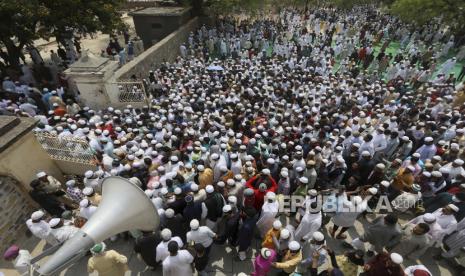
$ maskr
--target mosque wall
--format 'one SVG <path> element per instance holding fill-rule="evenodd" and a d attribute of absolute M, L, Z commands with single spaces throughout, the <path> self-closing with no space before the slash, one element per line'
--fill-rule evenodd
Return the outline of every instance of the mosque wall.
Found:
<path fill-rule="evenodd" d="M 28 218 L 31 212 L 34 210 L 33 205 L 22 190 L 19 182 L 14 178 L 2 175 L 0 178 L 0 217 L 2 218 L 0 222 L 0 252 L 4 252 L 8 246 L 16 242 L 16 238 L 20 236 L 18 233 L 27 229 L 25 222 Z"/>
<path fill-rule="evenodd" d="M 37 172 L 44 171 L 61 181 L 65 180 L 62 173 L 55 163 L 43 149 L 37 140 L 33 132 L 29 132 L 22 137 L 0 154 L 0 174 L 13 176 L 17 179 L 24 190 L 28 190 L 30 189 L 29 185 L 32 180 L 36 178 Z"/>
<path fill-rule="evenodd" d="M 177 30 L 173 32 L 157 43 L 123 66 L 115 72 L 115 79 L 117 80 L 124 79 L 122 80 L 128 79 L 133 75 L 140 79 L 145 78 L 148 74 L 149 71 L 158 66 L 165 61 L 173 61 L 179 54 L 179 48 L 180 44 L 186 41 L 190 32 L 195 30 L 199 24 L 199 20 L 197 17 L 192 19 Z"/>

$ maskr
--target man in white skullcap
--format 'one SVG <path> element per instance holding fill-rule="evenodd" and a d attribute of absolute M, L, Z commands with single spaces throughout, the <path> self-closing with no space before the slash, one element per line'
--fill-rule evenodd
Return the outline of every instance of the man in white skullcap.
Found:
<path fill-rule="evenodd" d="M 97 208 L 96 206 L 91 205 L 91 203 L 88 199 L 84 199 L 80 201 L 80 206 L 79 215 L 87 220 L 89 220 L 94 213 L 96 212 Z"/>
<path fill-rule="evenodd" d="M 55 245 L 59 243 L 58 242 L 51 233 L 51 228 L 49 224 L 44 220 L 45 218 L 45 214 L 43 211 L 39 210 L 32 213 L 31 218 L 26 221 L 26 225 L 33 235 L 40 239 L 44 239 L 47 243 L 51 245 Z"/>
<path fill-rule="evenodd" d="M 437 222 L 436 219 L 436 215 L 435 215 L 431 213 L 426 213 L 424 214 L 416 217 L 408 222 L 406 226 L 413 225 L 417 225 L 421 223 L 426 223 L 429 227 L 427 234 L 428 237 L 431 241 L 432 245 L 436 246 L 438 243 L 442 242 L 442 240 L 445 234 L 446 234 L 442 228 Z"/>
<path fill-rule="evenodd" d="M 57 218 L 53 218 L 48 223 L 51 228 L 51 235 L 60 243 L 61 243 L 69 239 L 74 236 L 74 235 L 79 229 L 72 225 L 65 225 L 63 219 Z"/>
<path fill-rule="evenodd" d="M 317 231 L 313 233 L 307 241 L 301 243 L 302 245 L 302 261 L 296 270 L 300 273 L 306 273 L 311 264 L 312 264 L 314 253 L 318 251 L 319 258 L 317 262 L 318 266 L 322 265 L 326 260 L 328 254 L 325 247 L 326 243 L 323 233 Z"/>
<path fill-rule="evenodd" d="M 449 170 L 448 179 L 449 181 L 453 180 L 456 176 L 465 173 L 465 169 L 463 167 L 464 161 L 461 159 L 455 159 L 454 161 L 444 166 L 443 168 L 445 168 Z"/>
<path fill-rule="evenodd" d="M 434 144 L 434 139 L 431 137 L 425 137 L 424 140 L 424 145 L 417 149 L 416 153 L 419 153 L 420 155 L 420 160 L 422 160 L 424 162 L 429 159 L 430 160 L 436 155 L 437 149 L 435 145 Z"/>
<path fill-rule="evenodd" d="M 278 214 L 279 208 L 279 203 L 276 199 L 276 195 L 272 192 L 268 192 L 265 196 L 265 201 L 262 207 L 262 208 L 259 219 L 257 222 L 257 228 L 261 237 L 263 238 L 268 231 L 271 228 L 277 214 Z"/>
<path fill-rule="evenodd" d="M 85 187 L 87 188 L 84 188 L 82 192 L 83 192 L 84 196 L 89 200 L 92 205 L 97 206 L 99 205 L 102 199 L 102 197 L 99 193 L 95 192 L 93 188 L 89 187 Z"/>
<path fill-rule="evenodd" d="M 300 222 L 294 233 L 295 240 L 301 242 L 305 242 L 311 239 L 314 232 L 315 232 L 321 227 L 322 223 L 322 215 L 321 210 L 319 210 L 317 202 L 312 202 L 306 206 L 305 213 Z"/>
<path fill-rule="evenodd" d="M 280 269 L 286 274 L 290 274 L 294 272 L 299 264 L 301 263 L 302 259 L 302 252 L 300 244 L 296 241 L 293 241 L 289 242 L 288 248 L 283 255 L 282 259 L 278 262 L 272 264 L 275 268 Z"/>
<path fill-rule="evenodd" d="M 168 229 L 164 228 L 161 232 L 162 241 L 156 246 L 156 261 L 158 262 L 162 262 L 165 258 L 169 256 L 168 245 L 170 241 L 174 241 L 179 244 L 178 245 L 179 247 L 183 247 L 184 245 L 180 237 L 172 237 L 172 232 Z"/>
<path fill-rule="evenodd" d="M 196 219 L 192 219 L 194 220 L 191 220 L 189 225 L 191 230 L 186 234 L 187 242 L 189 244 L 194 244 L 198 243 L 202 244 L 205 249 L 205 254 L 207 254 L 208 255 L 211 249 L 211 245 L 213 244 L 213 240 L 217 238 L 217 237 L 216 233 L 212 231 L 209 227 L 205 226 L 200 226 L 200 222 Z"/>

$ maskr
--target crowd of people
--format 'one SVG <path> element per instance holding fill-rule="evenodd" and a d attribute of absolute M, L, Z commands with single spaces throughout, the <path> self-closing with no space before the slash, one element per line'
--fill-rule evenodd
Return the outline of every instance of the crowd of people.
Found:
<path fill-rule="evenodd" d="M 95 156 L 97 169 L 63 183 L 45 172 L 39 172 L 31 185 L 31 197 L 42 206 L 26 223 L 33 235 L 53 245 L 66 241 L 95 213 L 101 200 L 101 181 L 108 176 L 122 176 L 140 187 L 157 208 L 161 226 L 152 232 L 133 231 L 123 235 L 135 238 L 134 250 L 151 270 L 161 267 L 164 275 L 206 275 L 213 247 L 227 246 L 233 249 L 225 258 L 247 259 L 257 237 L 261 241 L 250 272 L 256 276 L 277 273 L 284 275 L 433 275 L 426 265 L 403 266 L 404 260 L 417 262 L 428 250 L 438 259 L 458 257 L 465 244 L 465 126 L 462 84 L 463 72 L 455 77 L 456 62 L 463 62 L 465 50 L 447 27 L 435 21 L 416 29 L 371 7 L 357 7 L 350 11 L 323 8 L 306 11 L 290 10 L 252 20 L 222 19 L 213 27 L 202 26 L 180 46 L 180 57 L 151 71 L 144 81 L 151 100 L 149 106 L 94 110 L 65 99 L 60 91 L 48 89 L 23 91 L 19 101 L 3 100 L 0 107 L 18 116 L 36 117 L 40 121 L 35 132 L 46 132 L 63 139 L 74 137 L 86 140 Z M 117 236 L 93 246 L 87 268 L 102 275 L 123 275 L 128 268 L 126 257 L 113 250 L 105 250 Z M 3 255 L 20 270 L 27 266 L 27 252 L 14 245 Z M 346 251 L 335 250 L 326 244 L 330 240 L 340 243 Z M 366 226 L 360 235 L 354 229 L 359 222 Z M 398 41 L 399 51 L 389 48 Z"/>

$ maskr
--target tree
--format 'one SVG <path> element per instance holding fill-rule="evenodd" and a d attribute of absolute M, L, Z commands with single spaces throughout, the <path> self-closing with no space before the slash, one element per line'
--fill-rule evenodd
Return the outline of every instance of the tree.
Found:
<path fill-rule="evenodd" d="M 393 14 L 397 15 L 402 19 L 406 21 L 421 25 L 429 22 L 435 18 L 442 18 L 443 22 L 451 26 L 453 30 L 459 33 L 464 33 L 463 27 L 465 24 L 465 1 L 461 0 L 396 0 L 391 4 L 390 10 Z"/>
<path fill-rule="evenodd" d="M 64 37 L 77 33 L 85 34 L 100 31 L 109 33 L 124 26 L 118 11 L 119 6 L 125 1 L 123 0 L 35 0 L 0 0 L 0 68 L 3 72 L 8 67 L 18 70 L 20 63 L 20 59 L 25 59 L 22 55 L 22 51 L 25 46 L 33 46 L 34 40 L 41 38 L 48 40 L 52 37 L 56 37 L 57 41 L 63 41 Z"/>

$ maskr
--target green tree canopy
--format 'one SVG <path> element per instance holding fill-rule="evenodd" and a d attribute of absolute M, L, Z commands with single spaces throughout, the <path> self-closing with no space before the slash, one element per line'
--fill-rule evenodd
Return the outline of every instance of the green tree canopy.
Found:
<path fill-rule="evenodd" d="M 390 7 L 390 11 L 405 21 L 411 22 L 420 25 L 429 22 L 435 18 L 442 18 L 443 22 L 449 25 L 457 32 L 463 34 L 464 32 L 463 26 L 465 25 L 465 0 L 394 0 Z"/>
<path fill-rule="evenodd" d="M 7 67 L 18 68 L 22 56 L 21 52 L 24 46 L 33 45 L 34 40 L 39 38 L 48 39 L 52 37 L 56 37 L 58 41 L 62 41 L 63 36 L 70 35 L 77 32 L 82 34 L 100 31 L 107 33 L 124 26 L 119 13 L 118 9 L 124 0 L 37 0 L 0 0 L 0 66 L 3 71 Z"/>

